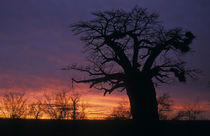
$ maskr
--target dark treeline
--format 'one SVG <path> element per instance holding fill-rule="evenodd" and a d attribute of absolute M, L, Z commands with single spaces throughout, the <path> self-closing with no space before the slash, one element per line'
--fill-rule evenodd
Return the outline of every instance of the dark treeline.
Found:
<path fill-rule="evenodd" d="M 87 107 L 87 104 L 82 103 L 81 100 L 81 96 L 78 94 L 71 94 L 65 91 L 60 91 L 62 92 L 58 92 L 50 94 L 44 94 L 42 98 L 31 100 L 27 99 L 27 98 L 24 93 L 11 92 L 7 93 L 3 96 L 2 96 L 0 109 L 1 115 L 2 118 L 17 119 L 48 119 L 63 120 L 67 119 L 76 120 L 86 119 L 86 115 L 85 111 Z"/>

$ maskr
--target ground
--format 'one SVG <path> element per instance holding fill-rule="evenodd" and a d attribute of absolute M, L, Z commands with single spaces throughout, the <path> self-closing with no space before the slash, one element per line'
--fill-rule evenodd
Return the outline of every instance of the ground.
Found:
<path fill-rule="evenodd" d="M 55 120 L 14 120 L 0 119 L 0 136 L 20 136 L 57 136 L 121 136 L 125 135 L 127 136 L 138 135 L 142 135 L 142 136 L 151 134 L 155 135 L 170 136 L 190 136 L 194 135 L 203 136 L 208 136 L 210 129 L 210 121 L 160 121 L 157 125 L 151 124 L 147 126 L 144 124 L 139 125 L 136 130 L 133 128 L 134 124 L 131 120 L 123 121 L 91 120 L 74 121 L 68 120 L 63 121 Z"/>

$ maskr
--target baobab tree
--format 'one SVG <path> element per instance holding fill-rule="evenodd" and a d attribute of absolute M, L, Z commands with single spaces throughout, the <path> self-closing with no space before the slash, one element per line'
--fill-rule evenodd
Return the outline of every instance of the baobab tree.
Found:
<path fill-rule="evenodd" d="M 185 54 L 190 51 L 190 45 L 194 38 L 194 34 L 189 31 L 186 31 L 181 28 L 166 29 L 160 22 L 157 14 L 150 13 L 145 9 L 135 7 L 130 11 L 119 10 L 105 11 L 101 11 L 93 13 L 91 14 L 95 17 L 87 21 L 82 21 L 71 25 L 72 30 L 75 35 L 81 35 L 81 40 L 85 42 L 84 48 L 87 55 L 88 63 L 86 66 L 70 65 L 62 70 L 75 70 L 88 73 L 88 76 L 84 79 L 77 79 L 73 78 L 72 81 L 79 83 L 90 83 L 90 88 L 94 87 L 104 91 L 104 95 L 107 93 L 111 93 L 115 90 L 119 90 L 121 91 L 126 90 L 130 102 L 131 112 L 134 120 L 151 121 L 159 120 L 158 113 L 158 109 L 156 97 L 155 85 L 157 82 L 162 83 L 166 83 L 168 79 L 174 76 L 181 82 L 186 82 L 186 76 L 190 74 L 194 70 L 187 69 L 184 61 L 178 58 L 181 54 Z"/>
<path fill-rule="evenodd" d="M 168 93 L 163 93 L 163 94 L 157 97 L 158 109 L 158 113 L 160 121 L 161 120 L 166 120 L 168 119 L 168 115 L 172 110 L 171 106 L 173 105 L 173 101 Z M 121 101 L 118 106 L 114 108 L 112 112 L 106 119 L 111 120 L 109 119 L 114 120 L 123 120 L 132 119 L 132 117 L 128 107 L 126 105 L 126 101 Z"/>

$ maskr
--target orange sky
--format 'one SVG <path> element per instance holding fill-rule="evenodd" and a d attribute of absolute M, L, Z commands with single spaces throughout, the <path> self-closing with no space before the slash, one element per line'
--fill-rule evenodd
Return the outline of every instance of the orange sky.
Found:
<path fill-rule="evenodd" d="M 128 98 L 125 94 L 124 91 L 121 95 L 118 93 L 108 94 L 105 96 L 104 97 L 103 92 L 96 93 L 96 92 L 89 93 L 85 92 L 89 89 L 85 87 L 87 85 L 82 85 L 81 84 L 80 89 L 74 89 L 73 92 L 77 92 L 77 93 L 81 94 L 81 103 L 87 104 L 86 114 L 88 119 L 103 119 L 108 116 L 111 112 L 113 108 L 117 107 L 119 103 L 126 100 L 129 108 L 129 102 Z M 43 91 L 36 92 L 34 91 L 27 91 L 24 95 L 28 98 L 29 102 L 32 100 L 38 99 L 44 96 L 42 95 L 44 94 L 51 94 L 52 92 L 56 92 L 60 90 L 54 89 L 56 90 L 46 89 Z M 192 103 L 192 101 L 185 99 L 176 98 L 172 98 L 173 102 L 174 100 L 174 104 L 172 107 L 173 111 L 171 116 L 173 116 L 177 111 L 181 110 L 183 105 L 190 103 Z M 208 101 L 200 101 L 201 108 L 205 110 L 209 110 Z"/>
<path fill-rule="evenodd" d="M 86 92 L 87 88 L 82 88 L 82 84 L 80 88 L 81 89 L 77 89 L 71 90 L 69 92 L 77 93 L 80 94 L 81 98 L 80 99 L 80 103 L 83 103 L 87 105 L 86 113 L 88 119 L 103 119 L 103 118 L 108 116 L 111 112 L 114 107 L 118 106 L 118 104 L 122 101 L 127 101 L 129 106 L 129 103 L 126 95 L 121 95 L 114 93 L 110 95 L 108 93 L 105 97 L 103 94 L 103 92 L 95 93 L 97 92 L 88 93 Z M 29 90 L 25 91 L 25 96 L 28 100 L 28 103 L 30 103 L 30 101 L 33 101 L 37 99 L 41 99 L 44 95 L 44 94 L 48 94 L 50 95 L 55 92 L 62 91 L 62 89 L 58 89 L 59 87 L 56 89 L 46 89 L 38 91 L 36 90 Z M 1 90 L 1 94 L 2 96 L 8 92 L 14 92 L 14 90 L 10 89 L 12 90 Z M 22 89 L 15 88 L 16 92 L 23 92 Z M 66 88 L 63 89 L 65 89 L 68 91 Z"/>

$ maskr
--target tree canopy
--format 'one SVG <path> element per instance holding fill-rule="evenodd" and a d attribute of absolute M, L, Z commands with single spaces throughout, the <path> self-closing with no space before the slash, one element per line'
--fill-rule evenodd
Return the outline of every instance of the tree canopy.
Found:
<path fill-rule="evenodd" d="M 186 69 L 186 63 L 179 58 L 180 54 L 185 54 L 191 50 L 190 45 L 195 36 L 190 31 L 186 31 L 181 28 L 166 29 L 159 20 L 159 16 L 154 13 L 149 13 L 146 9 L 135 7 L 130 11 L 118 10 L 106 11 L 102 11 L 91 13 L 95 17 L 87 21 L 82 21 L 72 25 L 71 27 L 74 34 L 81 36 L 81 40 L 85 42 L 84 48 L 90 65 L 84 66 L 72 65 L 63 69 L 71 69 L 89 73 L 89 78 L 82 80 L 71 79 L 78 83 L 90 83 L 90 87 L 96 87 L 97 89 L 104 90 L 106 94 L 118 89 L 123 90 L 125 89 L 127 77 L 133 73 L 138 72 L 145 78 L 155 80 L 162 83 L 166 83 L 168 79 L 174 76 L 181 82 L 186 82 L 186 75 L 190 75 L 194 70 Z"/>

